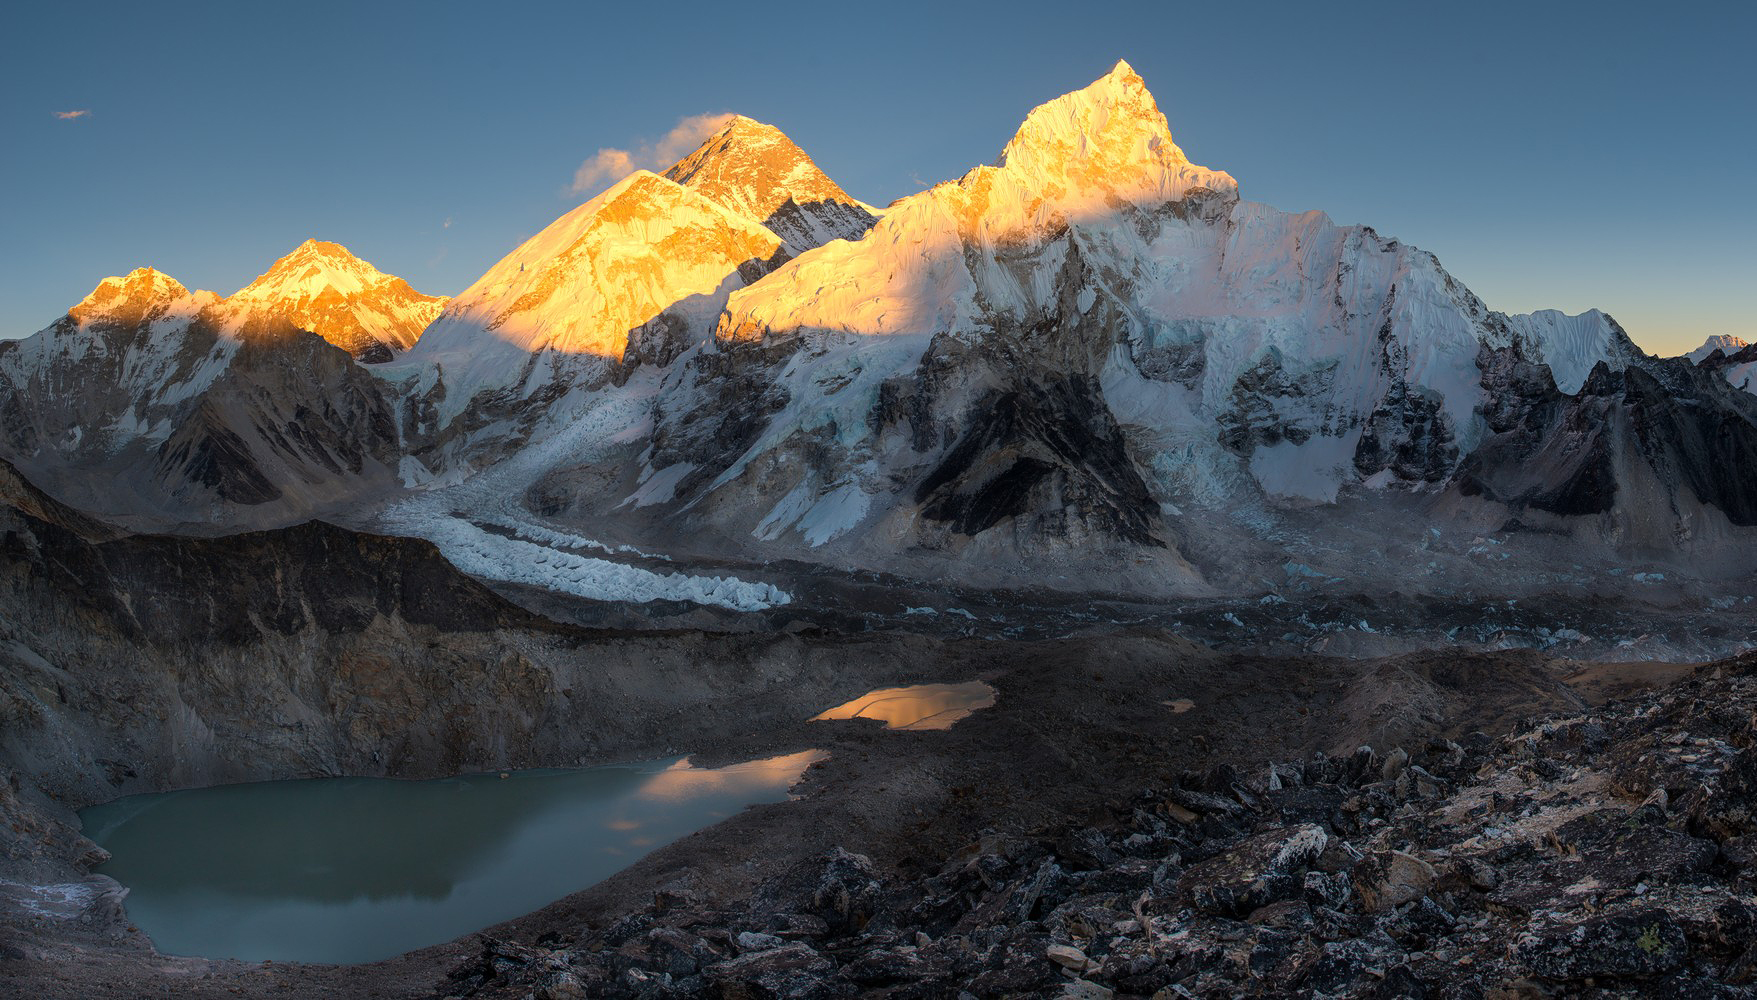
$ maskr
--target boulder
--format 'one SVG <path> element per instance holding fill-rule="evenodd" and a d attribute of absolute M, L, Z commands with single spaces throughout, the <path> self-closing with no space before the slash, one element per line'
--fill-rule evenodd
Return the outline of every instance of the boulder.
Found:
<path fill-rule="evenodd" d="M 1232 916 L 1242 915 L 1267 904 L 1303 894 L 1305 869 L 1322 853 L 1330 840 L 1322 828 L 1307 824 L 1258 834 L 1219 855 L 1190 868 L 1179 880 L 1179 890 L 1192 906 L 1205 913 Z"/>
<path fill-rule="evenodd" d="M 1536 926 L 1514 942 L 1514 957 L 1536 975 L 1547 979 L 1570 981 L 1607 976 L 1655 975 L 1680 967 L 1688 957 L 1688 946 L 1682 929 L 1664 909 L 1651 908 L 1606 914 L 1577 921 L 1557 922 Z"/>
<path fill-rule="evenodd" d="M 1437 877 L 1436 869 L 1427 862 L 1413 855 L 1398 851 L 1370 853 L 1355 866 L 1352 877 L 1353 886 L 1360 899 L 1362 908 L 1368 912 L 1378 912 L 1422 898 L 1430 891 Z"/>

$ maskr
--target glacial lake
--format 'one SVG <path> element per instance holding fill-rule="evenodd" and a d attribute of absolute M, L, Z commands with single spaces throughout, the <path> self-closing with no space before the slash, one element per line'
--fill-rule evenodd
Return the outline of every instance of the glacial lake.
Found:
<path fill-rule="evenodd" d="M 370 962 L 444 941 L 520 915 L 601 881 L 651 851 L 756 803 L 781 801 L 821 751 L 806 752 L 714 769 L 696 768 L 685 759 L 582 769 L 517 771 L 421 781 L 357 778 L 275 781 L 131 796 L 81 811 L 86 835 L 113 854 L 98 870 L 127 886 L 126 912 L 164 954 L 217 958 L 334 963 Z"/>

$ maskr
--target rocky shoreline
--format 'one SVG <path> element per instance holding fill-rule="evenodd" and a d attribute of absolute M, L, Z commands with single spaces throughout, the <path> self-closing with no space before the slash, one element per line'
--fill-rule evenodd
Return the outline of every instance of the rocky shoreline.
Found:
<path fill-rule="evenodd" d="M 1233 997 L 1753 997 L 1757 987 L 1757 656 L 1699 669 L 1690 678 L 1648 696 L 1531 720 L 1497 740 L 1481 733 L 1382 753 L 1370 747 L 1243 771 L 1223 763 L 1111 801 L 1096 822 L 1017 833 L 990 830 L 921 879 L 902 878 L 841 847 L 791 868 L 730 904 L 674 889 L 604 925 L 527 944 L 484 937 L 481 954 L 453 969 L 438 994 L 449 997 L 754 997 Z"/>

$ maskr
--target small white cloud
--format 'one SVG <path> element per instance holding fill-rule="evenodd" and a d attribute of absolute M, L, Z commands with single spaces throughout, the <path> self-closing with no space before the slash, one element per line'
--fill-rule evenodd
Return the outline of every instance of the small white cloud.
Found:
<path fill-rule="evenodd" d="M 446 217 L 442 224 L 442 228 L 447 229 L 451 228 L 453 224 L 453 219 L 450 217 Z"/>
<path fill-rule="evenodd" d="M 642 142 L 635 150 L 601 148 L 577 169 L 569 192 L 576 195 L 596 190 L 627 175 L 637 169 L 664 170 L 689 153 L 726 124 L 734 116 L 728 113 L 708 113 L 683 117 L 660 139 Z"/>
<path fill-rule="evenodd" d="M 608 181 L 614 181 L 632 172 L 636 167 L 632 154 L 628 151 L 611 148 L 602 148 L 592 157 L 583 162 L 576 171 L 570 190 L 572 194 L 580 194 L 590 190 L 595 190 Z"/>
<path fill-rule="evenodd" d="M 92 112 L 88 109 L 77 109 L 79 110 L 60 111 L 52 112 L 57 119 L 66 120 L 71 120 L 89 116 Z"/>
<path fill-rule="evenodd" d="M 653 151 L 653 168 L 668 168 L 674 163 L 695 150 L 704 141 L 722 129 L 734 116 L 729 113 L 722 112 L 687 116 L 681 119 L 656 145 Z"/>

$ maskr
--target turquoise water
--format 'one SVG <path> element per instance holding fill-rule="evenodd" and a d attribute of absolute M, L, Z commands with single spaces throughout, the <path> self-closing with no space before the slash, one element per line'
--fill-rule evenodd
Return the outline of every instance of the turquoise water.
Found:
<path fill-rule="evenodd" d="M 678 760 L 571 770 L 524 771 L 424 781 L 348 778 L 267 782 L 133 796 L 83 810 L 84 831 L 113 856 L 97 870 L 126 885 L 128 916 L 167 954 L 263 960 L 344 963 L 373 961 L 452 938 L 522 914 L 600 881 L 652 850 L 755 803 L 779 801 L 820 752 L 808 752 L 709 770 Z"/>

